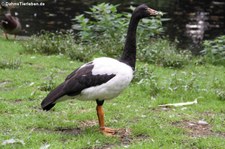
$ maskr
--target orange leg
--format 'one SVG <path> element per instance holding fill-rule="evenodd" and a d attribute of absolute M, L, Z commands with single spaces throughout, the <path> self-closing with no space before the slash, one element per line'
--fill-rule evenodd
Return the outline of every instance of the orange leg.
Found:
<path fill-rule="evenodd" d="M 105 127 L 104 120 L 104 114 L 103 110 L 102 105 L 97 105 L 96 110 L 97 110 L 97 114 L 100 128 L 100 130 L 103 134 L 107 136 L 111 136 L 115 134 L 116 132 L 116 130 L 109 128 Z"/>

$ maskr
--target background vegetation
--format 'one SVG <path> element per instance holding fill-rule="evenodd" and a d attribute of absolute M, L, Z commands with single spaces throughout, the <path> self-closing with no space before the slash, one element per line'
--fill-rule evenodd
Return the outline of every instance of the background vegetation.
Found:
<path fill-rule="evenodd" d="M 205 50 L 201 51 L 204 56 L 205 61 L 212 64 L 219 65 L 223 65 L 224 67 L 225 63 L 225 36 L 221 36 L 211 41 L 207 40 L 205 40 L 203 44 L 204 45 L 204 49 Z"/>

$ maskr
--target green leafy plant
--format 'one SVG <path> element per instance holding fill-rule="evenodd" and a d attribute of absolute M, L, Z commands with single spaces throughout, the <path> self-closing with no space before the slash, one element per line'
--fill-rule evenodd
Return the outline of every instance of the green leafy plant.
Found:
<path fill-rule="evenodd" d="M 119 5 L 114 5 L 106 3 L 101 3 L 90 8 L 90 10 L 85 13 L 91 17 L 87 17 L 83 14 L 76 17 L 75 16 L 75 20 L 78 24 L 73 25 L 73 28 L 80 31 L 79 34 L 80 38 L 85 41 L 95 40 L 100 38 L 103 39 L 107 39 L 111 38 L 114 39 L 119 37 L 119 38 L 123 37 L 125 30 L 127 26 L 128 22 L 127 18 L 125 18 L 125 14 L 119 13 L 117 11 L 117 6 Z"/>
<path fill-rule="evenodd" d="M 78 39 L 74 41 L 74 36 L 71 32 L 65 33 L 55 33 L 43 32 L 42 34 L 33 36 L 29 41 L 24 44 L 25 49 L 28 51 L 46 54 L 57 54 L 62 53 L 67 55 L 73 60 L 86 61 L 90 60 L 96 55 L 98 55 L 118 58 L 123 48 L 123 45 L 125 41 L 126 33 L 128 25 L 131 15 L 130 13 L 118 13 L 117 10 L 118 5 L 114 5 L 106 3 L 102 3 L 91 7 L 89 11 L 76 17 L 75 20 L 76 22 L 73 26 L 74 29 L 79 30 L 78 35 Z M 189 61 L 190 55 L 186 53 L 178 52 L 176 45 L 172 43 L 165 39 L 159 39 L 153 38 L 163 32 L 161 18 L 152 18 L 150 19 L 142 19 L 138 27 L 138 41 L 137 48 L 139 49 L 137 57 L 142 61 L 159 65 L 166 67 L 181 68 Z M 131 10 L 134 10 L 134 7 L 130 7 Z"/>
<path fill-rule="evenodd" d="M 8 57 L 5 58 L 1 57 L 0 60 L 0 69 L 18 69 L 21 65 L 21 59 L 19 58 L 6 58 Z"/>
<path fill-rule="evenodd" d="M 23 44 L 23 46 L 26 52 L 33 53 L 37 53 L 49 55 L 54 54 L 64 54 L 71 58 L 73 60 L 85 61 L 90 60 L 90 57 L 91 59 L 94 51 L 95 51 L 95 48 L 89 46 L 82 43 L 77 43 L 75 42 L 73 33 L 69 32 L 64 33 L 60 32 L 52 33 L 43 31 L 40 35 L 33 35 L 30 40 L 29 40 Z"/>
<path fill-rule="evenodd" d="M 220 36 L 215 39 L 210 41 L 211 40 L 205 40 L 203 44 L 204 48 L 205 49 L 200 52 L 204 55 L 204 57 L 205 61 L 209 63 L 217 65 L 218 64 L 225 65 L 225 36 Z"/>
<path fill-rule="evenodd" d="M 154 74 L 153 70 L 150 70 L 147 64 L 143 64 L 145 65 L 140 65 L 135 72 L 135 73 L 134 77 L 133 82 L 138 82 L 136 83 L 140 85 L 140 87 L 141 85 L 143 90 L 145 90 L 143 91 L 148 90 L 149 93 L 151 97 L 154 97 L 160 92 L 161 88 L 159 86 L 158 81 L 158 77 Z"/>
<path fill-rule="evenodd" d="M 215 91 L 215 93 L 220 100 L 225 100 L 225 83 L 224 85 L 223 80 L 216 78 L 213 79 L 212 87 Z"/>
<path fill-rule="evenodd" d="M 140 49 L 141 50 L 140 54 L 139 59 L 146 62 L 155 64 L 160 65 L 164 67 L 178 68 L 182 68 L 185 64 L 187 64 L 189 59 L 191 58 L 191 54 L 187 51 L 183 51 L 183 52 L 177 50 L 177 48 L 175 44 L 168 41 L 169 40 L 163 39 L 159 39 L 155 40 L 152 40 L 151 43 L 147 46 Z"/>
<path fill-rule="evenodd" d="M 53 90 L 56 86 L 56 84 L 54 80 L 55 80 L 54 77 L 54 73 L 51 72 L 50 75 L 48 75 L 45 79 L 45 81 L 41 84 L 40 85 L 39 87 L 38 85 L 38 89 L 42 91 L 49 91 Z"/>
<path fill-rule="evenodd" d="M 46 55 L 55 54 L 65 53 L 66 50 L 74 48 L 73 47 L 74 39 L 73 34 L 69 32 L 65 33 L 58 32 L 54 33 L 53 33 L 45 31 L 38 35 L 33 35 L 30 40 L 29 40 L 23 44 L 24 47 L 26 51 L 31 52 L 46 54 Z"/>
<path fill-rule="evenodd" d="M 215 92 L 218 98 L 221 100 L 225 101 L 225 90 L 216 90 Z"/>
<path fill-rule="evenodd" d="M 102 3 L 95 6 L 92 6 L 89 11 L 84 14 L 80 15 L 75 18 L 76 24 L 74 24 L 73 28 L 79 31 L 78 35 L 82 42 L 89 43 L 87 42 L 95 43 L 97 49 L 104 55 L 114 57 L 118 57 L 118 53 L 122 50 L 126 32 L 131 15 L 130 13 L 118 13 L 117 10 L 118 5 L 114 5 L 106 3 Z M 159 39 L 155 40 L 151 37 L 154 37 L 162 33 L 163 31 L 161 18 L 157 18 L 146 19 L 142 19 L 138 27 L 138 43 L 137 48 L 141 50 L 138 55 L 138 58 L 143 61 L 161 65 L 165 67 L 181 68 L 186 64 L 190 57 L 190 54 L 178 52 L 175 44 L 171 44 L 168 40 L 161 40 Z M 130 7 L 131 10 L 134 10 L 134 7 Z M 84 16 L 89 15 L 89 18 Z M 152 42 L 150 42 L 150 37 Z"/>
<path fill-rule="evenodd" d="M 149 79 L 152 74 L 152 73 L 151 69 L 150 71 L 147 65 L 145 64 L 143 65 L 141 65 L 137 67 L 135 73 L 133 81 L 136 82 L 140 83 L 145 82 L 145 80 Z"/>
<path fill-rule="evenodd" d="M 104 41 L 105 42 L 106 41 L 117 44 L 125 41 L 125 38 L 126 32 L 131 15 L 130 13 L 118 13 L 117 10 L 118 5 L 114 5 L 107 3 L 102 3 L 91 7 L 89 11 L 84 14 L 78 16 L 74 19 L 76 22 L 73 26 L 74 29 L 79 30 L 78 36 L 84 41 L 92 41 L 90 42 L 97 41 L 100 39 Z M 139 27 L 138 32 L 140 39 L 144 39 L 148 40 L 150 36 L 153 36 L 159 34 L 163 31 L 162 26 L 162 24 L 160 18 L 153 18 L 151 19 L 143 19 L 140 24 Z M 151 27 L 151 30 L 147 31 L 145 30 Z M 132 11 L 135 8 L 131 7 L 130 7 Z M 84 16 L 89 15 L 89 18 Z"/>
<path fill-rule="evenodd" d="M 197 74 L 191 73 L 191 74 L 184 72 L 183 71 L 183 76 L 181 77 L 176 74 L 178 73 L 173 73 L 171 76 L 171 80 L 169 84 L 169 87 L 168 87 L 170 91 L 182 90 L 184 91 L 197 90 L 197 86 L 195 85 L 196 75 Z M 191 78 L 188 77 L 192 76 L 191 77 Z"/>
<path fill-rule="evenodd" d="M 72 44 L 70 49 L 66 49 L 66 55 L 70 57 L 70 59 L 74 60 L 78 60 L 84 62 L 86 62 L 92 60 L 92 59 L 94 55 L 97 51 L 97 48 L 95 48 L 95 45 L 86 45 L 83 43 L 74 43 Z"/>

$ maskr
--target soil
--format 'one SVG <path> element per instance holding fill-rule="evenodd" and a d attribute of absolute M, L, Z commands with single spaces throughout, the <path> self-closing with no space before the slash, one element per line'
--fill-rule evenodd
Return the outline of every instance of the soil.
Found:
<path fill-rule="evenodd" d="M 195 137 L 212 136 L 220 136 L 225 137 L 225 133 L 221 132 L 214 132 L 211 127 L 210 124 L 206 124 L 193 121 L 183 120 L 184 121 L 180 121 L 173 123 L 172 124 L 176 126 L 184 129 L 190 136 Z"/>

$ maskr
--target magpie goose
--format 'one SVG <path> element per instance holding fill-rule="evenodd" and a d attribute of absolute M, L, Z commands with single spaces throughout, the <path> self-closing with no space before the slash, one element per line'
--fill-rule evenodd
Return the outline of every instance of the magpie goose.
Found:
<path fill-rule="evenodd" d="M 160 14 L 160 13 L 150 8 L 149 9 L 147 5 L 143 4 L 136 8 L 132 14 L 129 25 L 124 49 L 121 58 L 118 60 L 106 57 L 97 58 L 90 62 L 85 64 L 78 68 L 69 75 L 67 77 L 63 83 L 62 83 L 48 94 L 46 98 L 42 101 L 41 105 L 44 110 L 49 110 L 59 101 L 72 98 L 85 101 L 86 100 L 93 100 L 97 102 L 97 107 L 96 107 L 100 130 L 103 134 L 108 135 L 114 135 L 117 130 L 105 127 L 104 120 L 103 105 L 104 101 L 112 99 L 116 97 L 128 86 L 131 81 L 133 77 L 133 73 L 135 69 L 136 55 L 136 32 L 139 20 L 143 18 L 148 17 L 152 15 L 156 15 Z"/>
<path fill-rule="evenodd" d="M 2 20 L 0 22 L 0 29 L 1 27 L 4 32 L 6 39 L 8 39 L 7 33 L 8 34 L 14 34 L 15 39 L 16 38 L 16 34 L 21 31 L 21 28 L 22 30 L 21 24 L 18 18 L 14 16 L 12 16 L 9 8 L 8 7 L 1 4 L 0 5 L 0 9 L 2 13 L 3 11 L 3 15 L 4 15 Z"/>

